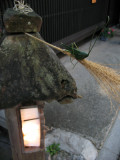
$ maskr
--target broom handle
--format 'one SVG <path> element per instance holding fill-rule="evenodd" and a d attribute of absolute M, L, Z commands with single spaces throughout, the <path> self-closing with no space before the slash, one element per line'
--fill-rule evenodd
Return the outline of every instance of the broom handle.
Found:
<path fill-rule="evenodd" d="M 74 60 L 75 58 L 72 54 L 71 56 L 71 53 L 59 47 L 53 45 L 43 40 L 32 35 L 28 33 L 26 33 L 24 34 L 34 39 L 38 40 L 38 41 L 43 43 L 61 52 L 73 58 Z M 76 59 L 76 60 L 77 60 L 78 59 Z"/>
<path fill-rule="evenodd" d="M 53 48 L 65 54 L 63 49 L 53 45 L 45 41 L 34 36 L 28 33 L 25 33 L 26 35 L 35 39 Z"/>

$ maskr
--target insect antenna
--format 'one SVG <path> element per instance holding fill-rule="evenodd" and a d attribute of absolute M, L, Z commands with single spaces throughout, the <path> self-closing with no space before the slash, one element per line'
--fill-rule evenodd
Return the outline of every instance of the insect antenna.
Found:
<path fill-rule="evenodd" d="M 98 27 L 97 26 L 93 34 L 92 39 L 90 43 L 89 52 L 88 52 L 88 56 L 90 54 L 98 39 L 99 39 L 100 36 L 101 36 L 102 30 L 106 28 L 107 25 L 107 26 L 110 20 L 109 16 L 107 17 L 107 22 L 105 24 L 103 28 L 103 29 L 100 31 L 99 35 L 96 38 L 93 44 L 93 45 L 92 45 L 92 41 L 96 32 Z M 92 45 L 92 46 L 91 45 Z"/>
<path fill-rule="evenodd" d="M 95 44 L 98 39 L 99 36 L 96 38 L 92 46 L 92 41 L 94 37 L 97 30 L 97 26 L 92 36 L 92 38 L 90 42 L 89 50 L 88 55 L 89 55 L 93 48 Z"/>
<path fill-rule="evenodd" d="M 76 49 L 78 49 L 78 47 L 75 42 L 73 43 Z"/>

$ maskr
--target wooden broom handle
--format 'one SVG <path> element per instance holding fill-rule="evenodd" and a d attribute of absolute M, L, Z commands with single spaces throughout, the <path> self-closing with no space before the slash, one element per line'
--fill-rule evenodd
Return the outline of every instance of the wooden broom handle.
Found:
<path fill-rule="evenodd" d="M 27 35 L 30 37 L 31 37 L 49 46 L 61 52 L 65 51 L 64 50 L 60 48 L 49 43 L 45 41 L 34 36 L 28 33 L 24 33 Z"/>
<path fill-rule="evenodd" d="M 43 40 L 32 35 L 28 33 L 26 33 L 24 34 L 39 41 L 57 50 L 69 56 L 73 57 L 70 53 L 59 47 L 53 45 Z"/>

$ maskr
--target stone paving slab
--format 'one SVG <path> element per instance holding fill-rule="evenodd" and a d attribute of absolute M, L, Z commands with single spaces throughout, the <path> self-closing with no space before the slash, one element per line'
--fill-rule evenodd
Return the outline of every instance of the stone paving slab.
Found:
<path fill-rule="evenodd" d="M 120 110 L 119 113 L 115 122 L 105 142 L 103 146 L 103 147 L 99 153 L 97 159 L 95 160 L 118 160 L 118 159 L 120 152 Z"/>

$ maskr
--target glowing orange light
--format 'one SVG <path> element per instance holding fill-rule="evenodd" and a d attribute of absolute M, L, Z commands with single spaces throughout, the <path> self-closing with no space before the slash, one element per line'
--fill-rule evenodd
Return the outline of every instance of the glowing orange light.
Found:
<path fill-rule="evenodd" d="M 92 3 L 96 3 L 96 0 L 92 0 Z"/>
<path fill-rule="evenodd" d="M 22 128 L 22 129 L 24 144 L 24 146 L 29 147 L 33 146 L 38 147 L 40 146 L 40 138 L 41 140 L 40 131 L 40 122 L 38 108 L 30 108 L 26 109 L 22 109 L 20 110 L 21 112 Z"/>

